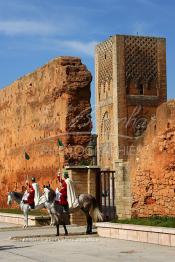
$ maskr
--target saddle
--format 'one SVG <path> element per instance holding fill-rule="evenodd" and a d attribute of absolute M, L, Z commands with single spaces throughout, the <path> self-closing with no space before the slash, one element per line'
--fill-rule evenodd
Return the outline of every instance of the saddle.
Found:
<path fill-rule="evenodd" d="M 67 206 L 62 206 L 56 203 L 54 203 L 54 208 L 56 212 L 57 220 L 58 218 L 58 223 L 61 224 L 69 225 L 70 223 L 70 214 L 68 206 L 66 207 Z"/>

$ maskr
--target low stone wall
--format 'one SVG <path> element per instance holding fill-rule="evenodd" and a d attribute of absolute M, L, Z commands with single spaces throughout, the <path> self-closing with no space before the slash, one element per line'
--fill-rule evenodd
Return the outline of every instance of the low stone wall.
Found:
<path fill-rule="evenodd" d="M 4 213 L 0 213 L 0 222 L 9 223 L 20 225 L 24 225 L 24 216 L 19 214 Z M 46 225 L 50 224 L 50 217 L 48 216 L 33 216 L 29 215 L 28 220 L 28 225 L 31 226 L 35 226 Z"/>
<path fill-rule="evenodd" d="M 125 240 L 138 241 L 148 243 L 156 244 L 175 247 L 175 228 L 158 227 L 148 226 L 137 225 L 125 224 L 121 224 L 104 222 L 102 223 L 96 223 L 97 228 L 97 232 L 99 236 L 104 237 L 120 239 Z"/>

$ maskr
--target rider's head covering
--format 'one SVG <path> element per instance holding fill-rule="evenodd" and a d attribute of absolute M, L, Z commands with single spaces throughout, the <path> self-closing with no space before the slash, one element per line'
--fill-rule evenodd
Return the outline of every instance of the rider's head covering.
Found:
<path fill-rule="evenodd" d="M 68 172 L 67 170 L 64 170 L 64 174 L 63 172 L 64 178 L 68 178 L 69 177 Z"/>
<path fill-rule="evenodd" d="M 58 171 L 57 173 L 57 177 L 60 176 L 61 176 L 61 171 Z"/>
<path fill-rule="evenodd" d="M 57 175 L 58 181 L 61 182 L 61 176 L 59 175 Z"/>
<path fill-rule="evenodd" d="M 35 177 L 32 177 L 31 181 L 32 179 L 32 182 L 35 182 Z"/>

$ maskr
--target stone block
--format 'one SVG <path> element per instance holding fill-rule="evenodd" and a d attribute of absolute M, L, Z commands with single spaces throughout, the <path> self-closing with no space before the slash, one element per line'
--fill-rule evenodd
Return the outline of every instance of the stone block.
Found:
<path fill-rule="evenodd" d="M 170 246 L 170 242 L 171 238 L 169 234 L 165 234 L 159 233 L 159 242 L 157 242 L 161 245 L 165 245 Z"/>
<path fill-rule="evenodd" d="M 134 230 L 128 230 L 127 239 L 127 240 L 138 241 L 139 241 L 138 235 L 139 237 L 139 232 Z"/>
<path fill-rule="evenodd" d="M 104 237 L 108 237 L 109 238 L 111 233 L 111 229 L 109 228 L 97 228 L 97 234 L 98 232 L 99 236 Z"/>
<path fill-rule="evenodd" d="M 157 244 L 159 243 L 159 233 L 148 232 L 148 243 L 152 243 Z"/>
<path fill-rule="evenodd" d="M 124 229 L 119 229 L 118 232 L 118 239 L 127 239 L 128 233 L 128 231 Z"/>
<path fill-rule="evenodd" d="M 148 232 L 138 231 L 138 241 L 143 242 L 148 242 Z"/>
<path fill-rule="evenodd" d="M 173 247 L 175 247 L 175 235 L 173 233 L 170 237 L 170 245 Z"/>
<path fill-rule="evenodd" d="M 119 234 L 119 229 L 115 228 L 111 228 L 110 235 L 111 238 L 118 238 Z"/>

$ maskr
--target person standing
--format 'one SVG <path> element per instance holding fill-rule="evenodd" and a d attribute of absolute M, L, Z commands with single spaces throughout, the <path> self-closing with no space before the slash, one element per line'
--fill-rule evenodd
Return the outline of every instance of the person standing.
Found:
<path fill-rule="evenodd" d="M 40 194 L 39 193 L 39 186 L 37 182 L 36 184 L 36 180 L 35 177 L 32 177 L 31 181 L 32 179 L 32 186 L 35 192 L 34 200 L 35 206 L 36 207 L 39 203 Z"/>

